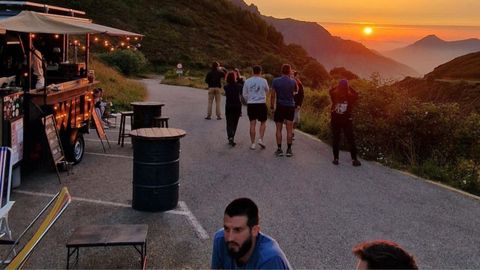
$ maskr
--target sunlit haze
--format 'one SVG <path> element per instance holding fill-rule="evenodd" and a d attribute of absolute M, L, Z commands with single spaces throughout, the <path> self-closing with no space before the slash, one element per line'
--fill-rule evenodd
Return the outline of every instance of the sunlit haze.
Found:
<path fill-rule="evenodd" d="M 406 0 L 369 0 L 359 1 L 353 0 L 331 1 L 305 0 L 290 1 L 282 0 L 246 0 L 247 4 L 255 4 L 262 14 L 279 18 L 291 18 L 299 20 L 318 22 L 333 35 L 348 39 L 359 41 L 371 48 L 378 50 L 389 50 L 407 45 L 427 35 L 434 34 L 445 40 L 455 40 L 471 38 L 480 38 L 480 1 L 474 0 L 459 0 L 455 1 L 447 0 L 418 0 L 414 1 Z M 365 30 L 369 26 L 373 30 Z"/>

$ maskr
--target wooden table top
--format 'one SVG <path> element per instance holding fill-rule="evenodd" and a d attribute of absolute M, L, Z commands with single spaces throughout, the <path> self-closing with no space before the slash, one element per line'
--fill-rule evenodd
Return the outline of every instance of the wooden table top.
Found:
<path fill-rule="evenodd" d="M 143 224 L 139 225 L 89 225 L 77 227 L 76 229 L 68 241 L 66 245 L 68 247 L 109 246 L 118 245 L 138 245 L 143 244 L 146 242 L 148 230 L 148 225 Z"/>
<path fill-rule="evenodd" d="M 142 101 L 140 102 L 131 102 L 130 105 L 133 106 L 160 106 L 160 107 L 165 105 L 164 103 L 152 101 Z"/>
<path fill-rule="evenodd" d="M 184 130 L 173 128 L 143 128 L 139 129 L 131 130 L 130 135 L 133 137 L 138 137 L 144 139 L 158 140 L 165 139 L 163 140 L 173 139 L 177 139 L 186 136 L 186 132 Z"/>

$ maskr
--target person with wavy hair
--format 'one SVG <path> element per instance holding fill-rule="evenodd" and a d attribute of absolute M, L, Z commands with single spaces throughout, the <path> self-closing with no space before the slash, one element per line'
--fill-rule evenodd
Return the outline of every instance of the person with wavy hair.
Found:
<path fill-rule="evenodd" d="M 228 140 L 229 143 L 232 147 L 236 145 L 234 139 L 236 132 L 239 120 L 241 114 L 242 106 L 240 98 L 242 95 L 242 91 L 243 85 L 241 85 L 237 82 L 236 73 L 232 71 L 227 73 L 226 80 L 226 84 L 224 88 L 226 99 L 225 111 L 226 121 L 226 128 Z"/>
<path fill-rule="evenodd" d="M 357 256 L 358 260 L 356 269 L 360 270 L 375 269 L 418 269 L 416 262 L 413 256 L 411 255 L 396 243 L 385 240 L 377 240 L 373 241 L 369 241 L 360 243 L 353 248 L 353 253 Z"/>

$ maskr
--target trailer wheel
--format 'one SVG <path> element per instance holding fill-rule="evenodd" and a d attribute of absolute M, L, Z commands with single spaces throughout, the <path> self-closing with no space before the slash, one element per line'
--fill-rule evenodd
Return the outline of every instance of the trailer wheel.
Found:
<path fill-rule="evenodd" d="M 85 149 L 85 142 L 82 134 L 78 133 L 73 143 L 68 150 L 68 155 L 69 161 L 74 162 L 72 163 L 76 164 L 80 163 L 83 157 Z"/>

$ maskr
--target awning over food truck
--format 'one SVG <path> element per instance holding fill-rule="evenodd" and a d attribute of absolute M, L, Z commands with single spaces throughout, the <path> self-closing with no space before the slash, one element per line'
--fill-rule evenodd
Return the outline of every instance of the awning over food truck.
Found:
<path fill-rule="evenodd" d="M 105 34 L 113 36 L 125 36 L 142 37 L 143 35 L 97 24 L 94 23 L 89 19 L 74 17 L 28 11 L 21 11 L 18 15 L 0 18 L 0 33 L 4 33 L 6 31 L 11 31 L 29 33 L 45 33 L 68 34 Z"/>

